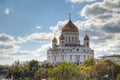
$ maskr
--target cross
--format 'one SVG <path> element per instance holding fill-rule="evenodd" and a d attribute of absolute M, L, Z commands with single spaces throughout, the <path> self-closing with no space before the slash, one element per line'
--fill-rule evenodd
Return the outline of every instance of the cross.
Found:
<path fill-rule="evenodd" d="M 86 31 L 86 36 L 87 34 L 87 29 Z"/>
<path fill-rule="evenodd" d="M 71 20 L 71 13 L 69 13 L 69 20 Z"/>

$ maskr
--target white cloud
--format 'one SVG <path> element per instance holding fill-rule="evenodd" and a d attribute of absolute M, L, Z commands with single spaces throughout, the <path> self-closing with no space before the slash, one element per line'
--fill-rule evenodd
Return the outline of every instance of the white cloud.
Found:
<path fill-rule="evenodd" d="M 42 29 L 42 26 L 38 26 L 40 25 L 36 26 L 36 29 Z"/>
<path fill-rule="evenodd" d="M 28 61 L 28 60 L 35 59 L 35 56 L 34 56 L 32 51 L 23 51 L 19 50 L 13 54 L 0 54 L 0 64 L 6 64 L 4 65 L 9 64 L 10 64 L 10 65 L 16 61 L 20 60 L 19 61 L 21 62 Z M 1 63 L 1 61 L 2 61 L 2 62 Z"/>
<path fill-rule="evenodd" d="M 35 55 L 39 57 L 39 56 L 46 55 L 44 57 L 48 55 L 46 54 L 49 47 L 51 47 L 51 43 L 49 43 L 45 45 L 42 45 L 39 49 L 35 50 Z"/>
<path fill-rule="evenodd" d="M 66 0 L 66 2 L 76 3 L 87 2 L 93 2 L 97 0 Z"/>
<path fill-rule="evenodd" d="M 19 59 L 20 57 L 21 56 L 17 57 L 16 55 L 18 55 L 20 51 L 19 49 L 21 48 L 19 46 L 15 44 L 15 40 L 14 37 L 9 35 L 5 33 L 1 33 L 0 36 L 0 61 L 3 61 L 1 62 L 0 63 L 1 64 L 10 64 L 14 61 Z"/>
<path fill-rule="evenodd" d="M 81 13 L 81 15 L 87 18 L 98 17 L 96 16 L 104 15 L 105 17 L 105 13 L 107 15 L 111 14 L 112 15 L 118 14 L 119 11 L 120 13 L 120 1 L 118 0 L 105 0 L 102 2 L 97 2 L 90 5 L 85 6 L 80 13 Z"/>
<path fill-rule="evenodd" d="M 10 9 L 8 8 L 7 7 L 4 11 L 4 14 L 7 15 L 10 13 Z"/>
<path fill-rule="evenodd" d="M 97 44 L 96 46 L 95 44 L 96 56 L 101 55 L 105 55 L 116 54 L 120 54 L 120 49 L 119 51 L 120 47 L 120 44 L 119 46 L 120 42 L 120 39 L 115 39 L 119 37 L 117 36 L 120 36 L 120 34 L 115 34 L 114 36 L 116 37 L 114 37 L 111 39 L 110 39 L 103 43 L 102 42 L 98 44 L 100 45 Z"/>
<path fill-rule="evenodd" d="M 2 33 L 1 35 L 0 33 L 0 42 L 7 42 L 14 41 L 14 37 L 12 36 L 7 35 L 6 33 Z"/>
<path fill-rule="evenodd" d="M 51 43 L 45 44 L 47 45 L 42 45 L 39 49 L 33 50 L 22 50 L 21 51 L 20 46 L 19 47 L 16 43 L 16 41 L 13 36 L 11 36 L 5 33 L 1 33 L 3 34 L 0 34 L 0 64 L 10 64 L 14 63 L 14 61 L 20 60 L 21 62 L 26 61 L 28 61 L 33 59 L 41 61 L 42 59 L 42 61 L 46 59 L 46 53 L 48 48 L 49 48 Z M 40 39 L 36 39 L 36 37 L 41 37 L 40 40 L 42 39 L 46 40 L 52 37 L 49 37 L 53 34 L 51 33 L 46 34 L 48 33 L 39 33 L 41 34 L 37 33 L 33 33 L 35 34 L 31 34 L 31 35 L 24 38 L 28 39 L 25 41 L 33 40 L 37 41 Z M 42 35 L 43 37 L 40 36 Z"/>
<path fill-rule="evenodd" d="M 68 21 L 69 20 L 64 20 L 66 21 L 58 21 L 56 25 L 54 26 L 50 26 L 50 31 L 51 29 L 53 34 L 54 33 L 56 37 L 57 35 L 57 38 L 59 34 L 60 36 L 61 31 L 64 26 Z"/>
<path fill-rule="evenodd" d="M 4 33 L 3 33 L 1 34 L 0 35 L 0 54 L 12 54 L 17 52 L 20 47 L 18 46 L 14 43 L 15 41 L 14 37 L 12 36 L 10 36 Z"/>
<path fill-rule="evenodd" d="M 88 5 L 85 6 L 80 13 L 80 15 L 84 16 L 87 20 L 82 22 L 80 25 L 84 26 L 86 28 L 90 31 L 90 34 L 88 34 L 92 37 L 90 37 L 91 41 L 91 45 L 92 44 L 94 45 L 93 49 L 94 49 L 96 54 L 94 55 L 96 56 L 103 55 L 114 54 L 112 53 L 116 54 L 120 53 L 120 49 L 119 51 L 120 46 L 117 45 L 120 44 L 120 40 L 116 36 L 116 35 L 120 35 L 120 15 L 119 17 L 120 13 L 120 1 L 116 0 L 105 0 L 102 2 L 98 2 Z"/>
<path fill-rule="evenodd" d="M 18 37 L 17 41 L 15 42 L 18 43 L 23 43 L 29 41 L 37 42 L 41 42 L 44 41 L 42 42 L 46 41 L 50 41 L 53 36 L 53 34 L 51 33 L 34 33 L 28 36 L 22 37 Z"/>
<path fill-rule="evenodd" d="M 108 10 L 119 11 L 120 11 L 120 0 L 104 0 L 103 5 L 102 3 L 103 7 L 110 9 Z"/>
<path fill-rule="evenodd" d="M 42 46 L 38 49 L 34 50 L 27 49 L 29 50 L 21 50 L 21 47 L 23 47 L 21 44 L 21 46 L 17 44 L 21 42 L 24 45 L 23 41 L 24 42 L 32 41 L 34 42 L 38 42 L 43 41 L 41 42 L 47 41 L 52 42 L 50 41 L 52 37 L 53 39 L 53 34 L 51 33 L 34 33 L 28 36 L 22 37 L 17 38 L 17 40 L 12 36 L 9 35 L 5 33 L 1 33 L 3 34 L 0 34 L 0 61 L 2 61 L 4 62 L 0 62 L 0 64 L 10 64 L 14 62 L 15 61 L 20 60 L 21 62 L 31 60 L 33 59 L 41 61 L 42 59 L 42 61 L 46 59 L 46 54 L 47 50 L 50 46 L 50 43 L 49 43 L 45 45 L 40 45 Z"/>
<path fill-rule="evenodd" d="M 19 53 L 13 55 L 11 56 L 16 56 L 13 58 L 15 62 L 15 60 L 20 60 L 21 62 L 26 61 L 32 60 L 32 59 L 40 61 L 43 61 L 47 59 L 47 51 L 48 49 L 51 45 L 51 43 L 48 43 L 41 46 L 41 47 L 35 50 L 31 51 L 21 51 L 20 49 Z"/>
<path fill-rule="evenodd" d="M 85 17 L 86 19 L 87 17 L 87 20 L 83 22 L 84 27 L 89 28 L 87 29 L 101 30 L 108 33 L 120 33 L 120 25 L 119 27 L 120 23 L 120 16 L 118 15 L 120 15 L 119 11 L 120 13 L 120 8 L 117 7 L 120 6 L 119 4 L 118 6 L 117 0 L 111 0 L 107 1 L 109 0 L 105 0 L 102 2 L 97 2 L 90 5 L 85 6 L 82 10 L 81 13 L 81 15 Z M 113 6 L 110 5 L 115 5 Z"/>

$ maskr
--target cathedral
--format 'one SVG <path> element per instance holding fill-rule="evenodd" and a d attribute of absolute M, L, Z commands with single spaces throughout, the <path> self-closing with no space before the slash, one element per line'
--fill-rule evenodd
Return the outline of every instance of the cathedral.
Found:
<path fill-rule="evenodd" d="M 53 65 L 55 65 L 59 63 L 60 62 L 72 62 L 78 65 L 80 65 L 87 59 L 91 57 L 94 57 L 94 50 L 91 50 L 90 45 L 90 40 L 87 34 L 87 31 L 86 34 L 84 38 L 84 43 L 82 44 L 80 44 L 79 33 L 79 31 L 76 25 L 74 24 L 73 23 L 71 20 L 70 18 L 66 25 L 62 28 L 61 34 L 59 38 L 59 44 L 58 41 L 54 35 L 54 38 L 52 40 L 52 47 L 48 49 L 47 54 L 47 62 Z"/>

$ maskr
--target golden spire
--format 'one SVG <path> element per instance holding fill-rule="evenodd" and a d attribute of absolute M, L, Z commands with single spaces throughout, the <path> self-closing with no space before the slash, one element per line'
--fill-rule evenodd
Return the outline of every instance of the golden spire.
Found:
<path fill-rule="evenodd" d="M 52 41 L 53 42 L 57 42 L 57 40 L 55 36 L 54 37 Z"/>
<path fill-rule="evenodd" d="M 71 13 L 69 13 L 69 20 L 71 20 Z"/>
<path fill-rule="evenodd" d="M 76 25 L 73 24 L 71 20 L 71 13 L 69 13 L 69 20 L 66 25 L 62 28 L 62 32 L 78 32 L 78 27 L 77 29 Z"/>
<path fill-rule="evenodd" d="M 86 31 L 86 36 L 87 34 L 87 29 Z"/>
<path fill-rule="evenodd" d="M 63 34 L 61 34 L 60 39 L 60 40 L 64 40 L 65 38 Z"/>
<path fill-rule="evenodd" d="M 86 37 L 85 35 L 84 40 L 89 40 L 89 38 L 87 34 L 87 29 L 86 31 Z"/>

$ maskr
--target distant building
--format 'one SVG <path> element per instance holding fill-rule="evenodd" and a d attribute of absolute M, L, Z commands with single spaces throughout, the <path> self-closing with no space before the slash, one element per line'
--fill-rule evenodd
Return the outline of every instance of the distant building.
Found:
<path fill-rule="evenodd" d="M 58 41 L 54 35 L 54 37 L 52 41 L 52 48 L 49 48 L 47 54 L 47 62 L 53 65 L 55 65 L 59 63 L 60 62 L 72 62 L 78 64 L 78 65 L 83 63 L 84 61 L 85 60 L 91 57 L 94 57 L 94 50 L 91 50 L 90 45 L 90 40 L 87 34 L 87 31 L 85 36 L 84 39 L 84 44 L 80 44 L 79 33 L 79 31 L 77 27 L 75 27 L 77 26 L 73 24 L 71 20 L 69 20 L 66 25 L 62 28 L 62 30 L 61 34 L 59 38 L 59 44 L 58 46 Z"/>
<path fill-rule="evenodd" d="M 108 59 L 118 64 L 120 64 L 120 55 L 108 55 L 110 56 L 105 56 L 99 57 L 103 60 L 107 60 Z"/>

